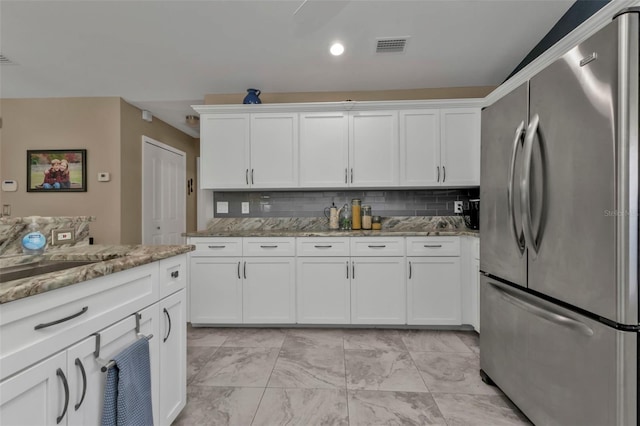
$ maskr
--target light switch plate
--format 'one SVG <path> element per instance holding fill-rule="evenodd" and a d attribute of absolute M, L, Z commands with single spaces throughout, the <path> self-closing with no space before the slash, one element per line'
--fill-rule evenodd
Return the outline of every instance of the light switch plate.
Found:
<path fill-rule="evenodd" d="M 224 214 L 228 213 L 228 202 L 224 201 L 218 201 L 220 202 L 216 202 L 216 212 L 219 213 Z"/>
<path fill-rule="evenodd" d="M 249 202 L 242 202 L 241 206 L 242 214 L 249 214 L 250 210 L 249 206 Z"/>

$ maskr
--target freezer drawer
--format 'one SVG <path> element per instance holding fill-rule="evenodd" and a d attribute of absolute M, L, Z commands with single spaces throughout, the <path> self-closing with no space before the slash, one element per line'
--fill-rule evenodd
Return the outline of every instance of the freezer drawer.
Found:
<path fill-rule="evenodd" d="M 617 330 L 502 283 L 483 276 L 481 280 L 481 321 L 483 328 L 480 339 L 481 368 L 536 425 L 628 425 L 637 423 L 636 391 L 637 375 L 637 334 Z"/>

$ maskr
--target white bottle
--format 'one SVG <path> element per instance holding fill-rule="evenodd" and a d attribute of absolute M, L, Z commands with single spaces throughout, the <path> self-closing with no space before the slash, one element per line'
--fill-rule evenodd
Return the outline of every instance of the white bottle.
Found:
<path fill-rule="evenodd" d="M 39 254 L 43 254 L 45 249 L 46 243 L 46 238 L 39 230 L 39 226 L 34 216 L 31 223 L 27 227 L 28 233 L 22 238 L 23 253 L 32 255 Z"/>

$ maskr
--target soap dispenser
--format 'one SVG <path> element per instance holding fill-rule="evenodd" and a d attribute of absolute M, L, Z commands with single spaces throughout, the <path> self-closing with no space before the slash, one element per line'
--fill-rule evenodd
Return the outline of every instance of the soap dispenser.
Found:
<path fill-rule="evenodd" d="M 32 221 L 27 227 L 27 234 L 22 238 L 23 253 L 33 255 L 39 254 L 43 254 L 45 249 L 46 243 L 46 237 L 40 232 L 40 228 L 37 222 L 36 217 L 32 217 Z"/>

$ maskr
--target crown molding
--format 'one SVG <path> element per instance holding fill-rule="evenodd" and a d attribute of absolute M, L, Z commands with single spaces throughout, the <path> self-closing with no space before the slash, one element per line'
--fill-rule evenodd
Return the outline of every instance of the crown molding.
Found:
<path fill-rule="evenodd" d="M 636 0 L 612 0 L 593 15 L 526 66 L 508 80 L 502 84 L 484 98 L 484 102 L 483 106 L 489 106 L 527 81 L 563 55 L 612 21 L 616 14 L 629 7 L 640 6 L 640 1 Z"/>
<path fill-rule="evenodd" d="M 466 98 L 462 99 L 443 99 L 398 101 L 353 101 L 331 102 L 301 103 L 246 104 L 204 105 L 192 105 L 191 107 L 200 114 L 214 113 L 219 114 L 258 113 L 297 112 L 320 112 L 343 111 L 361 111 L 394 110 L 424 109 L 435 108 L 480 108 L 483 104 L 483 98 Z"/>

